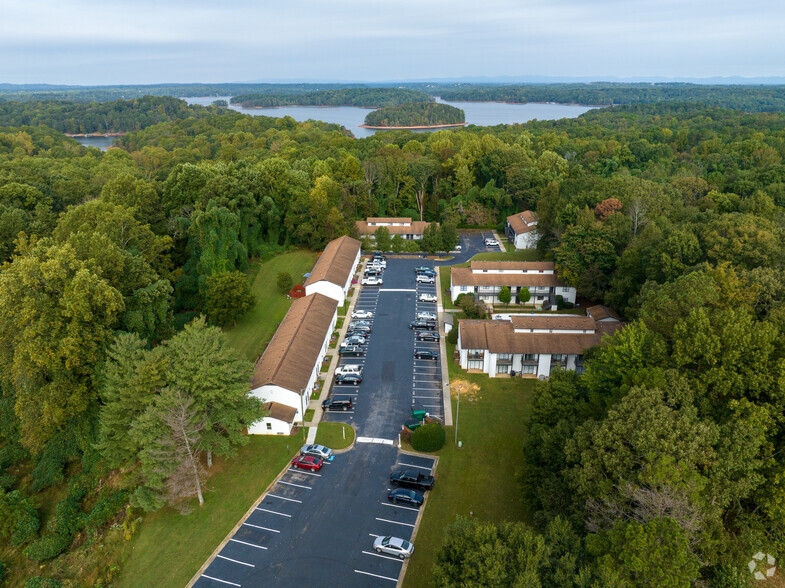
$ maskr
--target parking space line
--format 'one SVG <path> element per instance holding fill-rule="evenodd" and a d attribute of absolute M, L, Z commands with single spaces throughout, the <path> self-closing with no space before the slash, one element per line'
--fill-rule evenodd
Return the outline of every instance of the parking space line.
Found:
<path fill-rule="evenodd" d="M 423 407 L 428 408 L 441 408 L 441 404 L 435 405 L 430 405 L 424 404 Z"/>
<path fill-rule="evenodd" d="M 377 535 L 369 533 L 369 535 L 375 538 L 383 537 L 381 535 Z"/>
<path fill-rule="evenodd" d="M 268 493 L 267 496 L 270 497 L 277 498 L 282 500 L 294 502 L 298 503 L 302 503 L 302 501 L 300 500 L 280 496 Z"/>
<path fill-rule="evenodd" d="M 291 515 L 274 511 L 266 509 L 260 507 L 256 507 L 255 511 L 256 510 L 267 512 L 281 516 L 288 517 L 286 518 L 291 518 Z"/>
<path fill-rule="evenodd" d="M 379 575 L 355 569 L 354 572 L 357 573 L 375 577 L 377 578 L 384 579 L 395 582 L 399 581 L 398 580 L 397 578 L 392 578 Z"/>
<path fill-rule="evenodd" d="M 420 469 L 424 469 L 432 472 L 432 468 L 406 463 L 401 462 L 397 462 L 397 465 L 412 467 Z"/>
<path fill-rule="evenodd" d="M 413 397 L 419 399 L 438 399 L 442 397 L 436 396 L 419 396 L 415 394 L 414 393 Z"/>
<path fill-rule="evenodd" d="M 255 528 L 272 532 L 276 533 L 280 533 L 280 531 L 273 529 L 257 525 L 249 524 L 251 523 L 244 522 L 243 525 Z"/>
<path fill-rule="evenodd" d="M 237 539 L 231 538 L 229 541 L 238 543 L 264 550 L 267 550 L 267 547 L 262 546 L 251 543 L 238 540 Z"/>
<path fill-rule="evenodd" d="M 375 553 L 366 551 L 362 551 L 363 554 L 371 555 L 374 556 L 390 560 L 395 561 L 402 564 L 404 560 L 397 558 L 380 554 Z"/>
<path fill-rule="evenodd" d="M 377 517 L 376 520 L 379 521 L 391 523 L 409 527 L 414 528 L 415 525 L 401 522 L 393 521 Z"/>
<path fill-rule="evenodd" d="M 297 468 L 292 468 L 290 467 L 287 471 L 305 475 L 309 475 L 319 477 L 321 477 L 321 474 L 317 474 L 312 472 L 307 472 Z"/>
<path fill-rule="evenodd" d="M 229 561 L 242 565 L 255 568 L 255 565 L 226 557 L 219 554 L 217 554 L 216 557 Z"/>
<path fill-rule="evenodd" d="M 383 503 L 383 502 L 379 504 L 381 504 L 384 506 L 395 508 L 399 508 L 408 510 L 416 512 L 419 512 L 419 509 L 413 508 L 411 507 L 407 507 L 395 504 Z"/>
<path fill-rule="evenodd" d="M 223 580 L 203 574 L 200 576 L 208 579 L 216 581 L 220 583 L 234 586 L 241 587 L 241 584 L 239 584 Z"/>
<path fill-rule="evenodd" d="M 279 480 L 278 484 L 279 483 L 295 487 L 303 488 L 306 489 L 310 490 L 313 488 L 307 486 L 291 483 L 280 480 Z"/>

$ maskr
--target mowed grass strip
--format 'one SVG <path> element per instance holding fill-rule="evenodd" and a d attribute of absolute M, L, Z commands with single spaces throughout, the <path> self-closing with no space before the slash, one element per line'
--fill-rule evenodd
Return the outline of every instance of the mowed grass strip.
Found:
<path fill-rule="evenodd" d="M 321 422 L 318 426 L 315 442 L 317 444 L 323 445 L 332 449 L 343 449 L 348 447 L 354 442 L 355 434 L 354 429 L 347 424 L 331 422 Z"/>
<path fill-rule="evenodd" d="M 255 361 L 262 352 L 288 310 L 292 302 L 286 295 L 280 293 L 277 288 L 277 276 L 279 272 L 289 272 L 295 284 L 302 284 L 305 279 L 303 275 L 311 270 L 317 258 L 317 253 L 304 250 L 299 250 L 279 255 L 260 264 L 252 285 L 252 290 L 256 298 L 256 305 L 251 311 L 241 318 L 237 325 L 225 330 L 231 345 L 250 361 Z"/>
<path fill-rule="evenodd" d="M 120 572 L 112 585 L 121 588 L 132 588 L 173 586 L 185 586 L 249 508 L 284 467 L 300 447 L 299 439 L 274 436 L 251 436 L 248 445 L 240 449 L 236 457 L 228 460 L 214 459 L 214 473 L 206 482 L 205 504 L 201 507 L 193 500 L 193 512 L 185 515 L 169 507 L 145 515 L 142 523 L 126 549 Z"/>
<path fill-rule="evenodd" d="M 432 568 L 443 539 L 445 527 L 454 521 L 456 515 L 469 517 L 472 512 L 475 519 L 493 521 L 531 521 L 516 475 L 521 469 L 523 436 L 527 423 L 529 407 L 535 384 L 534 380 L 515 378 L 490 378 L 483 374 L 468 374 L 452 361 L 453 345 L 447 344 L 451 384 L 457 381 L 478 386 L 478 390 L 467 393 L 465 384 L 458 416 L 458 440 L 462 441 L 462 448 L 456 448 L 454 427 L 447 427 L 447 442 L 444 448 L 436 453 L 440 458 L 436 473 L 437 478 L 434 489 L 429 494 L 422 520 L 415 540 L 416 552 L 409 562 L 404 584 L 406 588 L 431 586 Z M 456 396 L 453 392 L 452 407 L 454 421 L 457 413 Z"/>
<path fill-rule="evenodd" d="M 529 250 L 522 249 L 518 250 L 514 249 L 503 252 L 485 252 L 479 253 L 472 258 L 472 261 L 540 261 L 542 258 L 540 251 L 535 249 Z M 515 246 L 509 245 L 511 247 Z"/>

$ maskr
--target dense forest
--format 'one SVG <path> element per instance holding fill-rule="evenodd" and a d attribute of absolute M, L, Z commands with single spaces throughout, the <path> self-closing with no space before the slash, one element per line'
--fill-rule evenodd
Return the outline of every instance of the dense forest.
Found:
<path fill-rule="evenodd" d="M 638 83 L 634 84 L 612 83 L 595 83 L 577 84 L 564 84 L 498 85 L 494 86 L 472 85 L 459 88 L 432 88 L 432 92 L 447 101 L 494 101 L 516 103 L 539 102 L 592 105 L 610 105 L 679 102 L 692 102 L 750 112 L 785 112 L 785 86 L 761 85 L 716 86 L 680 83 Z"/>
<path fill-rule="evenodd" d="M 216 327 L 195 316 L 209 312 L 209 294 L 257 259 L 294 246 L 321 249 L 329 239 L 353 232 L 353 220 L 370 216 L 408 216 L 455 225 L 503 227 L 505 216 L 529 208 L 539 213 L 542 251 L 585 299 L 614 306 L 631 324 L 588 358 L 584 375 L 561 371 L 537 386 L 519 476 L 534 517 L 530 524 L 493 525 L 469 538 L 460 524 L 445 535 L 455 554 L 472 545 L 477 556 L 452 561 L 445 550 L 434 573 L 440 581 L 486 585 L 499 579 L 482 573 L 505 571 L 503 586 L 529 582 L 563 586 L 631 586 L 643 577 L 656 586 L 746 586 L 738 571 L 757 550 L 780 554 L 785 546 L 785 423 L 785 250 L 785 116 L 680 102 L 595 109 L 576 119 L 423 133 L 391 131 L 356 140 L 334 125 L 245 115 L 223 109 L 196 109 L 191 117 L 172 116 L 122 137 L 120 150 L 87 149 L 46 126 L 0 127 L 0 342 L 0 532 L 10 561 L 35 567 L 98 544 L 78 539 L 98 536 L 126 511 L 152 510 L 197 491 L 182 469 L 194 456 L 164 451 L 177 445 L 176 419 L 201 417 L 200 452 L 230 456 L 243 441 L 242 430 L 261 410 L 245 394 L 251 367 L 233 355 Z M 49 103 L 29 104 L 26 117 L 45 116 Z M 493 566 L 502 545 L 520 555 Z M 53 488 L 62 489 L 60 501 L 47 510 Z"/>
<path fill-rule="evenodd" d="M 67 134 L 100 133 L 123 133 L 141 129 L 162 122 L 191 117 L 198 118 L 214 114 L 209 108 L 198 106 L 188 106 L 184 101 L 173 98 L 145 96 L 134 100 L 117 100 L 110 102 L 80 102 L 52 101 L 30 102 L 0 101 L 0 126 L 47 126 Z"/>
<path fill-rule="evenodd" d="M 396 106 L 382 108 L 369 113 L 365 118 L 365 125 L 373 127 L 397 127 L 455 125 L 465 123 L 465 113 L 460 109 L 445 104 L 429 103 L 406 103 Z"/>
<path fill-rule="evenodd" d="M 349 89 L 337 89 L 295 94 L 263 94 L 253 93 L 236 95 L 231 98 L 232 104 L 239 104 L 245 107 L 270 107 L 294 105 L 305 106 L 344 106 L 371 107 L 375 108 L 395 106 L 400 104 L 412 102 L 425 102 L 433 100 L 429 95 L 419 91 L 396 88 L 353 88 Z"/>

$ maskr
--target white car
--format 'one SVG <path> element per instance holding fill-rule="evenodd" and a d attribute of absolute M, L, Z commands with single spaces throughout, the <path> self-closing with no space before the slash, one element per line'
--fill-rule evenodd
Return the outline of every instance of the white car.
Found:
<path fill-rule="evenodd" d="M 497 246 L 500 244 L 499 243 L 496 239 L 492 238 L 487 238 L 489 239 L 485 239 L 485 245 L 488 246 Z"/>
<path fill-rule="evenodd" d="M 352 374 L 361 375 L 362 373 L 363 366 L 356 364 L 348 364 L 346 365 L 338 366 L 335 371 L 335 375 L 343 375 Z"/>
<path fill-rule="evenodd" d="M 424 293 L 419 295 L 418 300 L 422 302 L 437 302 L 437 296 L 433 294 L 428 294 Z"/>
<path fill-rule="evenodd" d="M 382 268 L 386 268 L 387 262 L 386 264 L 386 260 L 371 260 L 373 261 L 369 262 L 369 266 L 378 266 Z"/>
<path fill-rule="evenodd" d="M 363 278 L 361 284 L 364 285 L 374 286 L 378 285 L 382 285 L 383 282 L 382 278 L 370 276 L 372 277 L 367 277 Z"/>
<path fill-rule="evenodd" d="M 421 274 L 419 274 L 416 278 L 416 282 L 421 283 L 433 284 L 435 283 L 435 279 L 433 277 Z"/>
<path fill-rule="evenodd" d="M 384 553 L 404 559 L 409 557 L 413 554 L 414 546 L 412 543 L 401 538 L 389 536 L 375 538 L 373 546 L 377 553 Z"/>
<path fill-rule="evenodd" d="M 366 310 L 354 310 L 351 315 L 353 319 L 373 319 L 374 313 L 370 311 Z"/>
<path fill-rule="evenodd" d="M 437 320 L 437 315 L 433 313 L 425 312 L 419 312 L 418 314 L 417 312 L 415 319 L 418 320 Z"/>

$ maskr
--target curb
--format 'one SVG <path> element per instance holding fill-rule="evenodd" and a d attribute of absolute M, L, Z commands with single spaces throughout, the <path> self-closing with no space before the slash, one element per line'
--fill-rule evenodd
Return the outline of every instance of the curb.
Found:
<path fill-rule="evenodd" d="M 440 343 L 439 345 L 441 358 L 442 398 L 444 413 L 444 426 L 453 426 L 453 421 L 451 405 L 450 383 L 448 366 L 446 362 L 452 360 L 447 356 L 446 339 L 446 333 L 444 329 L 444 320 L 439 321 Z M 440 272 L 441 268 L 437 266 L 436 270 L 437 274 L 437 283 L 440 287 L 437 287 L 437 309 L 441 308 L 442 315 L 446 312 L 444 308 L 441 289 Z M 457 323 L 452 328 L 458 328 Z"/>

